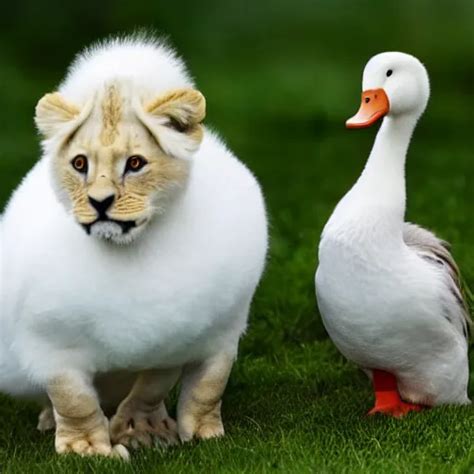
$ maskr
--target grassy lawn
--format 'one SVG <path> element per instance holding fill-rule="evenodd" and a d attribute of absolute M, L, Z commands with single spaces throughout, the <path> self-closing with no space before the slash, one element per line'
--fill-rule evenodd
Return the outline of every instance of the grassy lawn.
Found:
<path fill-rule="evenodd" d="M 54 454 L 53 437 L 35 432 L 37 408 L 27 403 L 0 397 L 0 473 L 59 472 L 227 472 L 474 473 L 474 412 L 472 408 L 439 408 L 397 420 L 364 417 L 373 402 L 369 382 L 363 374 L 342 358 L 328 339 L 316 308 L 313 278 L 317 263 L 316 250 L 321 230 L 338 200 L 359 175 L 371 146 L 376 130 L 346 131 L 342 124 L 358 107 L 361 71 L 368 57 L 383 50 L 402 50 L 419 56 L 431 73 L 432 99 L 412 142 L 407 166 L 409 219 L 432 229 L 453 243 L 453 251 L 467 283 L 474 288 L 474 224 L 472 213 L 474 170 L 473 107 L 474 49 L 472 38 L 474 3 L 468 0 L 375 2 L 370 0 L 222 2 L 216 0 L 172 2 L 164 6 L 141 0 L 120 7 L 107 0 L 100 12 L 92 0 L 85 0 L 66 10 L 58 0 L 45 2 L 23 1 L 6 7 L 0 39 L 0 207 L 36 159 L 39 149 L 32 122 L 33 107 L 42 94 L 55 88 L 73 54 L 93 39 L 140 25 L 152 26 L 168 34 L 187 60 L 208 102 L 208 124 L 219 131 L 233 150 L 257 174 L 265 193 L 271 225 L 271 249 L 266 273 L 255 299 L 248 332 L 241 342 L 241 354 L 224 398 L 223 414 L 227 435 L 224 439 L 187 445 L 166 450 L 147 450 L 133 455 L 131 464 L 102 459 L 60 458 Z M 474 397 L 474 377 L 469 392 Z"/>

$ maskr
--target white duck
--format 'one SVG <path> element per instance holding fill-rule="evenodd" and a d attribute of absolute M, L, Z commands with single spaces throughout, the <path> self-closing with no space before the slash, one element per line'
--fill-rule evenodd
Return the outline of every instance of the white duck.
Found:
<path fill-rule="evenodd" d="M 357 182 L 338 204 L 323 231 L 319 248 L 319 266 L 316 273 L 316 293 L 323 322 L 330 336 L 342 354 L 372 375 L 376 399 L 375 406 L 369 413 L 382 413 L 398 416 L 425 406 L 469 403 L 467 392 L 468 375 L 467 340 L 469 316 L 460 288 L 459 271 L 445 243 L 429 231 L 405 221 L 405 158 L 413 131 L 428 102 L 429 94 L 429 79 L 424 66 L 413 56 L 397 52 L 389 52 L 375 55 L 364 68 L 361 107 L 356 115 L 346 122 L 348 128 L 368 127 L 384 117 L 366 166 Z"/>

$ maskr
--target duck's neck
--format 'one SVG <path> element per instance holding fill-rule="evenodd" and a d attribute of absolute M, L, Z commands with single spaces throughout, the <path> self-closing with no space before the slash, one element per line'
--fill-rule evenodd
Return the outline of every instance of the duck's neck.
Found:
<path fill-rule="evenodd" d="M 416 118 L 406 117 L 398 118 L 386 117 L 377 135 L 368 160 L 363 172 L 355 186 L 359 195 L 364 196 L 366 202 L 372 203 L 381 210 L 385 217 L 402 223 L 404 219 L 406 195 L 405 190 L 405 161 L 408 148 L 416 123 Z"/>

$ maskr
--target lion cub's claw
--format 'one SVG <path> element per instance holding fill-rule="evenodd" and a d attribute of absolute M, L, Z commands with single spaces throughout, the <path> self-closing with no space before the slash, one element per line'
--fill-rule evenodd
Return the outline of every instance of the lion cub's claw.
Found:
<path fill-rule="evenodd" d="M 58 454 L 69 454 L 74 453 L 83 456 L 92 456 L 96 455 L 116 458 L 128 461 L 130 457 L 127 449 L 122 445 L 117 445 L 111 446 L 111 443 L 97 441 L 86 437 L 78 437 L 75 439 L 62 439 L 60 438 L 56 440 L 56 450 Z"/>

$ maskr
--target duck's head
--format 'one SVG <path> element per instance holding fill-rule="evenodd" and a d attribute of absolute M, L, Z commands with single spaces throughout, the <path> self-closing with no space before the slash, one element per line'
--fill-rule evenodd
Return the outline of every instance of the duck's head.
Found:
<path fill-rule="evenodd" d="M 364 128 L 370 126 L 385 116 L 409 116 L 417 120 L 425 110 L 429 97 L 429 79 L 426 69 L 418 59 L 408 54 L 397 52 L 385 52 L 372 57 L 365 67 L 363 74 L 363 88 L 361 104 L 358 113 L 346 121 L 346 128 Z"/>

